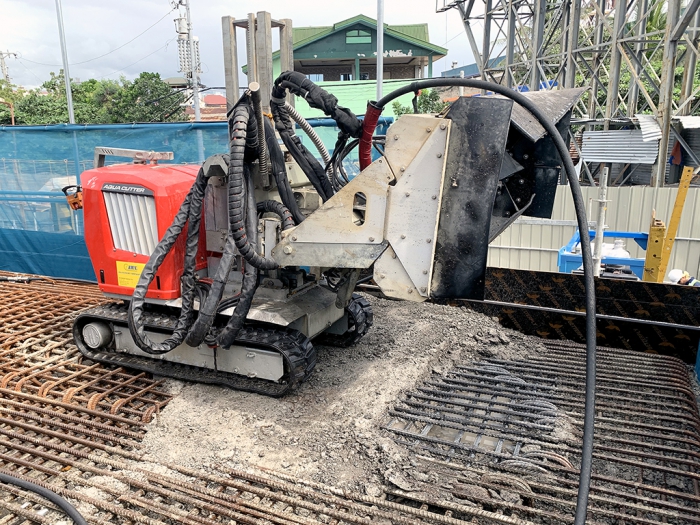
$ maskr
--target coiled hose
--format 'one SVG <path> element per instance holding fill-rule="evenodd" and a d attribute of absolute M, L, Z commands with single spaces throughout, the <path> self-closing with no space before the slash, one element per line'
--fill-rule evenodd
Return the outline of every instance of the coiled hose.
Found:
<path fill-rule="evenodd" d="M 199 234 L 203 199 L 207 183 L 207 176 L 201 168 L 194 183 L 182 204 L 172 223 L 150 257 L 142 272 L 131 299 L 128 312 L 128 324 L 130 333 L 137 346 L 145 352 L 154 355 L 164 354 L 182 344 L 194 321 L 194 300 L 197 295 L 195 276 L 196 255 L 199 243 Z M 181 278 L 181 311 L 172 335 L 160 344 L 150 340 L 142 323 L 146 293 L 164 259 L 172 249 L 186 224 L 188 225 L 183 270 Z"/>
<path fill-rule="evenodd" d="M 369 159 L 372 137 L 377 120 L 383 109 L 388 103 L 405 94 L 429 88 L 447 86 L 464 86 L 494 92 L 512 100 L 527 110 L 542 126 L 550 136 L 562 160 L 569 183 L 574 204 L 581 241 L 586 302 L 586 384 L 582 457 L 574 525 L 585 525 L 591 476 L 595 411 L 596 361 L 596 306 L 592 259 L 585 204 L 569 150 L 556 128 L 543 112 L 530 100 L 518 92 L 499 84 L 473 79 L 452 78 L 450 79 L 430 79 L 411 83 L 390 93 L 378 101 L 369 103 L 364 123 L 360 154 L 360 159 Z M 373 121 L 375 125 L 367 125 Z"/>
<path fill-rule="evenodd" d="M 313 128 L 296 110 L 296 109 L 287 102 L 286 101 L 284 106 L 290 116 L 300 127 L 307 135 L 316 147 L 323 160 L 324 164 L 326 165 L 330 162 L 331 157 L 323 142 Z"/>
<path fill-rule="evenodd" d="M 277 215 L 282 222 L 282 229 L 285 230 L 289 229 L 295 226 L 294 220 L 290 211 L 282 204 L 276 201 L 268 200 L 257 203 L 257 213 L 273 213 Z"/>
<path fill-rule="evenodd" d="M 277 141 L 274 128 L 268 119 L 264 119 L 264 123 L 266 130 L 265 138 L 267 142 L 270 159 L 271 169 L 277 185 L 278 192 L 282 201 L 285 206 L 291 213 L 296 224 L 300 224 L 305 218 L 299 208 L 297 203 L 287 175 L 287 170 L 284 155 Z"/>
<path fill-rule="evenodd" d="M 228 162 L 229 192 L 229 234 L 215 278 L 209 287 L 195 280 L 196 257 L 199 246 L 199 236 L 203 202 L 209 175 L 202 168 L 173 221 L 146 264 L 134 292 L 129 306 L 128 319 L 129 330 L 136 345 L 147 353 L 157 355 L 169 352 L 184 342 L 191 346 L 197 346 L 204 341 L 230 347 L 244 322 L 257 286 L 258 268 L 271 269 L 278 267 L 275 262 L 262 257 L 254 251 L 257 244 L 257 210 L 252 180 L 247 164 L 256 158 L 258 150 L 258 132 L 248 97 L 243 97 L 232 110 L 229 124 L 230 154 L 223 159 Z M 181 284 L 181 312 L 172 335 L 160 344 L 150 340 L 143 325 L 143 318 L 146 293 L 164 259 L 172 249 L 187 223 L 187 236 Z M 236 250 L 245 258 L 245 271 L 241 292 L 237 298 L 238 306 L 226 327 L 215 341 L 208 337 L 220 304 L 230 271 L 235 260 Z M 285 229 L 294 226 L 291 211 L 281 204 L 262 204 L 269 210 L 280 215 Z M 199 313 L 194 310 L 195 297 L 200 301 Z"/>
<path fill-rule="evenodd" d="M 244 172 L 245 162 L 245 146 L 250 115 L 248 105 L 242 105 L 234 109 L 232 124 L 229 168 L 228 172 L 229 180 L 228 192 L 229 198 L 229 226 L 236 248 L 247 263 L 256 268 L 263 270 L 272 270 L 278 268 L 278 264 L 273 259 L 266 259 L 258 254 L 254 248 L 248 236 L 249 232 L 245 222 L 246 199 L 247 193 L 254 193 L 254 189 L 247 190 Z M 257 224 L 253 229 L 257 234 Z"/>

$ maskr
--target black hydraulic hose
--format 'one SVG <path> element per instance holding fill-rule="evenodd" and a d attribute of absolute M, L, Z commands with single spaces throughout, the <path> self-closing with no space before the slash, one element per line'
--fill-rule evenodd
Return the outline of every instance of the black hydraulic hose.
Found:
<path fill-rule="evenodd" d="M 258 140 L 257 149 L 259 157 L 259 165 L 260 173 L 266 178 L 270 170 L 269 158 L 265 136 L 265 128 L 263 123 L 265 118 L 262 109 L 262 100 L 260 90 L 260 86 L 257 82 L 253 83 L 249 86 L 254 114 L 257 126 L 257 130 Z"/>
<path fill-rule="evenodd" d="M 236 252 L 233 237 L 229 233 L 216 273 L 214 280 L 209 291 L 203 301 L 200 299 L 200 305 L 198 315 L 189 331 L 185 340 L 186 344 L 192 347 L 197 347 L 204 341 L 215 319 L 228 280 L 228 276 L 235 261 Z"/>
<path fill-rule="evenodd" d="M 282 229 L 285 230 L 295 227 L 295 223 L 290 211 L 282 203 L 272 200 L 267 200 L 257 203 L 257 212 L 260 213 L 266 212 L 275 214 L 282 220 Z"/>
<path fill-rule="evenodd" d="M 235 245 L 242 257 L 246 260 L 248 264 L 262 270 L 270 270 L 278 268 L 278 264 L 274 260 L 261 257 L 256 251 L 254 244 L 250 242 L 244 218 L 244 211 L 246 204 L 246 186 L 244 170 L 245 164 L 245 152 L 246 138 L 250 129 L 256 127 L 250 120 L 250 107 L 244 104 L 235 108 L 232 119 L 231 134 L 230 159 L 228 172 L 229 180 L 229 215 L 230 229 Z M 251 192 L 255 191 L 251 188 Z"/>
<path fill-rule="evenodd" d="M 296 135 L 292 120 L 285 105 L 286 103 L 284 98 L 278 99 L 273 96 L 271 100 L 271 110 L 275 123 L 275 127 L 288 151 L 305 174 L 321 198 L 323 202 L 329 199 L 333 194 L 333 190 L 327 177 L 324 168 L 302 143 L 300 137 Z"/>
<path fill-rule="evenodd" d="M 196 179 L 173 221 L 152 254 L 142 272 L 131 299 L 128 312 L 128 324 L 130 333 L 137 346 L 147 353 L 156 355 L 167 353 L 182 344 L 192 324 L 194 317 L 194 300 L 197 293 L 195 277 L 196 256 L 199 244 L 199 231 L 203 201 L 208 179 L 203 169 L 200 169 Z M 181 279 L 181 312 L 172 335 L 161 343 L 153 342 L 147 335 L 142 322 L 146 295 L 149 287 L 163 261 L 175 244 L 186 224 L 188 225 L 183 272 Z"/>
<path fill-rule="evenodd" d="M 569 150 L 555 126 L 533 102 L 519 92 L 498 84 L 480 80 L 456 78 L 452 79 L 432 79 L 417 81 L 396 90 L 387 95 L 374 104 L 380 110 L 393 100 L 405 94 L 428 88 L 448 86 L 464 86 L 494 92 L 513 100 L 533 115 L 548 133 L 553 141 L 563 163 L 569 183 L 574 204 L 581 241 L 586 301 L 586 379 L 585 408 L 582 457 L 574 525 L 584 525 L 586 520 L 592 465 L 595 410 L 596 362 L 596 308 L 593 266 L 585 204 Z"/>
<path fill-rule="evenodd" d="M 75 507 L 62 497 L 50 490 L 28 481 L 0 472 L 0 482 L 13 485 L 25 490 L 32 492 L 44 498 L 57 506 L 69 516 L 76 525 L 87 525 L 85 518 L 79 513 Z"/>
<path fill-rule="evenodd" d="M 267 142 L 272 174 L 275 178 L 279 194 L 283 204 L 288 208 L 294 218 L 295 224 L 300 224 L 305 218 L 299 208 L 297 203 L 287 175 L 286 164 L 284 160 L 284 155 L 279 145 L 275 136 L 275 131 L 268 119 L 264 119 L 266 131 L 265 138 Z"/>
<path fill-rule="evenodd" d="M 217 345 L 227 349 L 232 345 L 245 322 L 256 290 L 258 286 L 258 268 L 246 263 L 241 290 L 236 307 L 227 324 L 217 338 Z M 254 185 L 247 168 L 245 169 L 246 201 L 245 216 L 244 218 L 250 241 L 257 246 L 258 224 L 257 209 L 254 192 Z"/>

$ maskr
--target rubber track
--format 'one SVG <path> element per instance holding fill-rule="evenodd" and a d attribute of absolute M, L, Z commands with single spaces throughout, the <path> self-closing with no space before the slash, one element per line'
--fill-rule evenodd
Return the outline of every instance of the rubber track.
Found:
<path fill-rule="evenodd" d="M 316 364 L 316 351 L 309 339 L 297 330 L 252 326 L 243 327 L 235 341 L 236 344 L 275 351 L 283 355 L 286 373 L 282 382 L 276 382 L 193 366 L 170 362 L 157 358 L 144 357 L 130 354 L 91 350 L 83 343 L 79 327 L 84 321 L 95 320 L 106 321 L 127 328 L 127 307 L 120 303 L 113 303 L 84 311 L 77 318 L 73 327 L 73 334 L 77 345 L 82 354 L 94 361 L 188 381 L 222 385 L 233 389 L 246 391 L 274 397 L 279 397 L 298 387 L 302 383 L 309 378 Z M 175 317 L 145 312 L 144 323 L 146 327 L 163 332 L 172 331 L 176 321 Z"/>
<path fill-rule="evenodd" d="M 341 335 L 335 334 L 325 333 L 318 337 L 318 342 L 325 345 L 346 348 L 355 344 L 366 334 L 373 324 L 373 312 L 370 303 L 363 297 L 358 294 L 353 293 L 350 303 L 345 309 L 348 315 L 348 331 Z"/>

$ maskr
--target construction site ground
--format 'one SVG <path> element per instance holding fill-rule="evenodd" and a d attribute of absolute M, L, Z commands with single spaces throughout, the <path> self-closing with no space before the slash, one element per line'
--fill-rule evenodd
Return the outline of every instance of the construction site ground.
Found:
<path fill-rule="evenodd" d="M 406 303 L 371 297 L 375 325 L 360 343 L 347 349 L 318 346 L 318 365 L 311 380 L 281 400 L 212 386 L 152 377 L 83 360 L 72 342 L 71 325 L 77 311 L 105 301 L 96 286 L 58 281 L 35 281 L 28 283 L 0 283 L 0 471 L 43 484 L 70 500 L 93 523 L 387 523 L 573 523 L 580 456 L 585 349 L 572 343 L 546 341 L 501 328 L 497 321 L 460 306 Z M 588 523 L 700 523 L 700 425 L 691 370 L 677 359 L 601 348 L 594 474 Z M 53 506 L 23 490 L 2 486 L 0 490 L 0 523 L 70 523 Z"/>

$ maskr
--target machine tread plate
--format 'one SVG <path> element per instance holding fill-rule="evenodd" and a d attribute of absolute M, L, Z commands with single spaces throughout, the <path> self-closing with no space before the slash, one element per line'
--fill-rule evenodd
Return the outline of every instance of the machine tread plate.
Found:
<path fill-rule="evenodd" d="M 119 353 L 100 350 L 92 350 L 82 343 L 79 327 L 82 321 L 104 321 L 127 327 L 127 305 L 112 303 L 83 311 L 75 320 L 73 331 L 77 346 L 83 355 L 92 360 L 97 362 L 134 369 L 162 376 L 189 381 L 221 385 L 235 389 L 275 397 L 281 396 L 297 387 L 309 377 L 316 363 L 316 352 L 311 342 L 301 333 L 295 330 L 253 326 L 246 326 L 241 329 L 235 341 L 237 345 L 255 347 L 280 353 L 284 359 L 286 372 L 283 381 L 277 382 L 255 378 L 189 365 L 123 353 Z M 143 316 L 145 327 L 171 333 L 177 321 L 177 317 L 145 312 Z"/>

